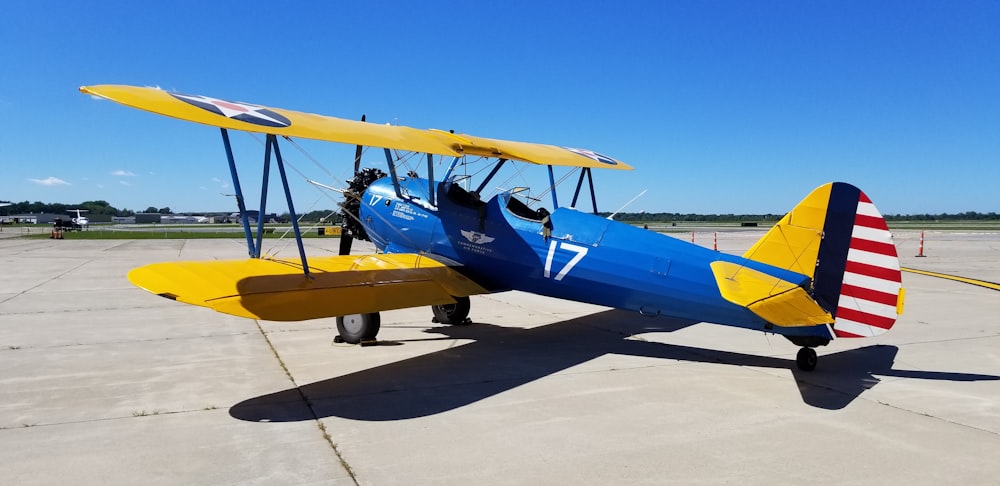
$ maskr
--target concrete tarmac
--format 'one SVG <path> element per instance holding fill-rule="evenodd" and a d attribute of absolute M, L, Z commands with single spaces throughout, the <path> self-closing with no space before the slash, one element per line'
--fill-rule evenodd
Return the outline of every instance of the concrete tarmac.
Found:
<path fill-rule="evenodd" d="M 473 297 L 472 326 L 432 325 L 428 308 L 383 312 L 379 347 L 333 345 L 334 319 L 292 323 L 256 322 L 170 301 L 133 287 L 125 277 L 130 268 L 158 261 L 244 257 L 245 249 L 238 240 L 36 240 L 2 238 L 0 252 L 0 484 L 457 484 L 997 484 L 1000 470 L 1000 291 L 905 272 L 906 310 L 890 333 L 873 339 L 836 341 L 819 350 L 819 369 L 809 374 L 794 369 L 795 347 L 779 336 L 713 325 L 677 322 L 515 292 Z M 916 258 L 918 232 L 899 232 L 896 239 L 903 266 L 1000 282 L 1000 233 L 927 233 L 924 258 Z M 719 233 L 719 250 L 740 254 L 763 232 Z M 309 239 L 306 250 L 315 255 L 335 254 L 338 240 Z M 695 242 L 711 247 L 712 233 L 702 233 Z M 295 255 L 294 243 L 282 244 L 281 256 Z"/>

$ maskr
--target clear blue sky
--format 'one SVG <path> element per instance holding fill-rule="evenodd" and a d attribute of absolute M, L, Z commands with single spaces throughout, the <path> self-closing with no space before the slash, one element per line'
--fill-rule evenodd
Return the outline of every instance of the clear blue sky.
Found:
<path fill-rule="evenodd" d="M 176 211 L 233 210 L 224 152 L 216 129 L 161 117 L 79 94 L 79 85 L 132 84 L 343 117 L 451 130 L 482 136 L 586 148 L 611 155 L 636 167 L 634 172 L 596 171 L 600 209 L 613 210 L 645 188 L 650 191 L 627 210 L 709 213 L 784 213 L 815 186 L 838 179 L 860 186 L 885 214 L 1000 210 L 1000 1 L 670 1 L 345 2 L 169 1 L 74 2 L 41 0 L 6 3 L 0 30 L 0 200 L 74 203 L 102 198 L 118 208 L 170 207 Z M 337 177 L 347 176 L 354 148 L 312 143 L 306 148 Z M 259 147 L 245 135 L 251 154 L 238 155 L 245 183 L 259 179 Z M 295 180 L 297 210 L 333 206 Z M 311 178 L 331 179 L 295 151 L 284 149 Z"/>

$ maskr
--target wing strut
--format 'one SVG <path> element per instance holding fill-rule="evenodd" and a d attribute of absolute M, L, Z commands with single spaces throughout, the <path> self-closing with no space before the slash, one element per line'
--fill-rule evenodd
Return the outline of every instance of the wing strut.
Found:
<path fill-rule="evenodd" d="M 449 180 L 451 176 L 458 164 L 462 157 L 457 155 L 450 164 L 446 171 L 445 175 L 442 180 L 445 181 Z"/>
<path fill-rule="evenodd" d="M 475 192 L 480 194 L 485 187 L 492 179 L 508 159 L 504 158 L 500 158 L 497 163 L 492 170 L 479 186 Z"/>
<path fill-rule="evenodd" d="M 268 134 L 268 139 L 274 152 L 285 195 L 289 213 L 289 217 L 292 224 L 301 260 L 304 275 L 309 278 L 309 268 L 302 240 L 302 237 L 298 223 L 298 218 L 295 211 L 287 178 L 277 141 L 276 136 L 272 134 Z"/>
<path fill-rule="evenodd" d="M 588 179 L 593 207 L 593 213 L 598 214 L 596 199 L 596 195 L 594 191 L 591 168 L 585 167 L 582 171 L 576 187 L 572 202 L 570 206 L 571 207 L 575 208 L 578 201 L 578 199 L 585 177 Z"/>
<path fill-rule="evenodd" d="M 262 240 L 264 232 L 264 216 L 266 213 L 266 202 L 269 183 L 269 174 L 271 154 L 272 135 L 268 135 L 266 139 L 263 170 L 262 174 L 261 195 L 260 203 L 257 221 L 257 231 L 256 246 L 253 250 L 253 258 L 260 258 L 262 244 Z"/>
<path fill-rule="evenodd" d="M 395 164 L 393 159 L 391 150 L 388 148 L 384 149 L 388 167 L 390 171 L 390 175 L 397 198 L 402 198 L 402 194 L 397 175 L 396 168 Z"/>
<path fill-rule="evenodd" d="M 586 171 L 588 178 L 589 185 L 593 207 L 594 214 L 598 214 L 598 209 L 596 199 L 596 194 L 593 183 L 592 174 L 590 168 L 586 168 Z"/>
<path fill-rule="evenodd" d="M 260 259 L 264 230 L 263 226 L 266 207 L 267 191 L 269 183 L 270 162 L 272 151 L 278 168 L 288 207 L 290 221 L 292 225 L 300 256 L 303 272 L 306 277 L 310 276 L 309 268 L 305 253 L 298 221 L 289 187 L 286 173 L 277 140 L 276 135 L 268 134 L 266 138 L 261 193 L 261 199 L 257 221 L 257 237 L 255 242 L 249 225 L 249 221 L 233 153 L 227 129 L 221 127 L 221 132 L 236 193 L 237 203 L 241 216 L 241 220 L 247 241 L 249 256 L 256 259 Z"/>
<path fill-rule="evenodd" d="M 554 179 L 553 166 L 548 164 L 548 173 L 550 184 L 553 203 L 553 211 L 559 208 L 556 191 L 556 184 Z"/>
<path fill-rule="evenodd" d="M 433 166 L 433 156 L 431 153 L 427 153 L 427 167 L 428 175 L 427 177 L 429 186 L 428 190 L 428 194 L 430 205 L 436 207 L 435 194 L 435 188 Z"/>
<path fill-rule="evenodd" d="M 227 156 L 233 182 L 236 193 L 237 204 L 241 216 L 241 220 L 248 246 L 248 250 L 250 258 L 255 258 L 259 256 L 254 243 L 249 225 L 240 182 L 236 168 L 228 132 L 226 128 L 220 128 Z"/>

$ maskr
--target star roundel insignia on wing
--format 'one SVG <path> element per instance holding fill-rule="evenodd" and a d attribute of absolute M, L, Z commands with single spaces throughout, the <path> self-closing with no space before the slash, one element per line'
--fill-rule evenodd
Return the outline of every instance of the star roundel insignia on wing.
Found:
<path fill-rule="evenodd" d="M 563 147 L 567 150 L 574 153 L 608 165 L 618 165 L 618 161 L 610 157 L 588 150 L 567 147 Z"/>
<path fill-rule="evenodd" d="M 291 126 L 291 120 L 269 109 L 260 106 L 243 103 L 227 101 L 200 95 L 188 95 L 171 93 L 172 97 L 216 114 L 244 122 L 262 126 L 281 128 Z"/>

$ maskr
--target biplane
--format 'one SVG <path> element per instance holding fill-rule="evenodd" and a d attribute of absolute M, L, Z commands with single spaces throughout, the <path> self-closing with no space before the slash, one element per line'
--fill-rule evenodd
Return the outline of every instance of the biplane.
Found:
<path fill-rule="evenodd" d="M 335 317 L 340 338 L 352 344 L 374 342 L 380 327 L 379 311 L 429 305 L 437 323 L 468 324 L 471 295 L 515 290 L 632 311 L 644 317 L 665 316 L 779 334 L 800 347 L 795 364 L 804 371 L 817 366 L 816 348 L 836 338 L 872 337 L 887 332 L 903 309 L 903 294 L 898 256 L 886 223 L 867 195 L 849 183 L 833 182 L 813 190 L 741 256 L 720 252 L 598 215 L 593 170 L 631 170 L 627 163 L 592 151 L 351 120 L 141 87 L 102 85 L 79 88 L 84 93 L 163 115 L 219 128 L 237 196 L 250 258 L 240 260 L 154 263 L 130 271 L 130 282 L 156 295 L 246 318 L 285 321 Z M 306 256 L 279 144 L 279 139 L 301 138 L 355 145 L 354 176 L 343 193 L 344 224 L 339 256 Z M 278 168 L 299 253 L 297 260 L 261 256 L 262 221 L 257 222 L 256 239 L 250 226 L 229 136 L 230 129 L 265 135 L 260 214 L 264 214 L 271 161 Z M 523 187 L 495 187 L 497 170 L 511 163 L 545 167 L 548 177 L 547 197 L 525 197 Z M 579 173 L 569 205 L 559 204 L 555 168 Z M 362 147 L 383 149 L 386 171 L 360 165 Z M 480 171 L 478 183 L 456 169 L 472 158 L 489 160 L 492 169 Z M 351 255 L 353 239 L 371 240 L 376 254 Z M 400 153 L 415 155 L 424 174 L 412 169 L 402 174 Z"/>

